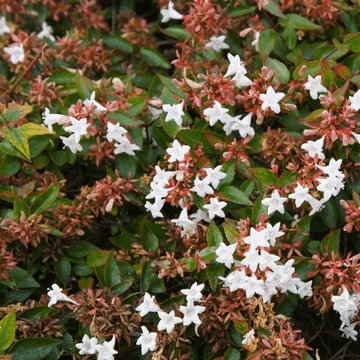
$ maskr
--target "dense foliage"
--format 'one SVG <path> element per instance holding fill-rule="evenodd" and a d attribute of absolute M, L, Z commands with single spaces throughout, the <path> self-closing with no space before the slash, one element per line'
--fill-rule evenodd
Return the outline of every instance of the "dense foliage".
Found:
<path fill-rule="evenodd" d="M 360 144 L 359 120 L 360 98 L 360 41 L 358 25 L 360 6 L 356 0 L 280 0 L 114 1 L 110 4 L 94 0 L 0 0 L 0 324 L 0 358 L 17 360 L 94 359 L 104 360 L 121 359 L 323 359 L 358 358 L 357 327 L 360 320 L 360 263 Z"/>

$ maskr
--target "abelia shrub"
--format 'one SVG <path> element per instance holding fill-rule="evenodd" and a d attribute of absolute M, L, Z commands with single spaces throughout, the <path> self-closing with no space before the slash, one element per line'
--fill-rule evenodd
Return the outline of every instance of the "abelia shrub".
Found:
<path fill-rule="evenodd" d="M 355 1 L 201 0 L 193 1 L 175 0 L 107 2 L 94 0 L 0 1 L 0 285 L 0 358 L 9 359 L 200 359 L 328 359 L 356 357 L 360 306 L 359 267 L 360 196 L 359 71 L 359 8 Z"/>

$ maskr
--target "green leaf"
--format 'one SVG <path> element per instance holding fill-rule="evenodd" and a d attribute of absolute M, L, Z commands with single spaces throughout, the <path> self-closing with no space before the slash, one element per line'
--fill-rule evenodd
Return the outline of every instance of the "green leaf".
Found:
<path fill-rule="evenodd" d="M 73 268 L 73 273 L 78 276 L 88 276 L 94 273 L 94 269 L 85 263 L 78 263 L 80 264 L 76 264 Z"/>
<path fill-rule="evenodd" d="M 272 29 L 264 29 L 260 34 L 259 41 L 260 53 L 262 57 L 265 55 L 269 55 L 275 46 L 276 40 L 276 32 Z"/>
<path fill-rule="evenodd" d="M 118 123 L 122 126 L 136 126 L 141 125 L 144 123 L 142 121 L 122 111 L 117 111 L 109 114 L 108 115 L 108 119 L 110 120 L 115 119 L 114 124 Z"/>
<path fill-rule="evenodd" d="M 252 222 L 256 225 L 259 221 L 262 214 L 267 212 L 268 207 L 260 203 L 265 197 L 266 199 L 266 192 L 265 192 L 261 194 L 255 202 L 252 212 L 251 217 Z"/>
<path fill-rule="evenodd" d="M 276 189 L 287 186 L 297 181 L 298 177 L 297 173 L 294 173 L 290 171 L 285 171 L 280 177 L 276 183 L 275 189 L 276 187 Z"/>
<path fill-rule="evenodd" d="M 157 236 L 153 233 L 147 225 L 148 221 L 147 217 L 145 217 L 142 226 L 141 234 L 141 238 L 144 250 L 146 251 L 150 251 L 155 254 L 156 254 L 159 248 L 159 240 Z"/>
<path fill-rule="evenodd" d="M 55 270 L 61 282 L 65 285 L 66 285 L 69 277 L 71 273 L 71 265 L 69 261 L 65 256 L 61 255 L 57 255 L 57 260 L 54 265 L 55 266 Z"/>
<path fill-rule="evenodd" d="M 64 165 L 66 163 L 67 159 L 67 155 L 65 150 L 51 150 L 53 151 L 49 151 L 49 154 L 54 163 L 60 166 Z"/>
<path fill-rule="evenodd" d="M 289 27 L 285 29 L 283 33 L 283 37 L 290 50 L 293 50 L 296 46 L 298 38 L 297 37 L 296 31 L 292 28 L 289 28 Z"/>
<path fill-rule="evenodd" d="M 114 254 L 114 250 L 111 250 L 111 251 L 108 256 L 105 267 L 105 280 L 106 284 L 109 288 L 114 286 L 120 283 L 121 281 L 121 276 L 120 271 L 115 261 Z"/>
<path fill-rule="evenodd" d="M 229 185 L 233 182 L 235 175 L 236 163 L 236 159 L 230 159 L 230 160 L 223 163 L 221 168 L 221 172 L 226 173 L 226 177 L 220 181 L 220 183 L 218 187 L 221 190 L 223 186 Z"/>
<path fill-rule="evenodd" d="M 33 277 L 29 275 L 29 273 L 25 270 L 19 267 L 15 267 L 10 273 L 14 280 L 18 288 L 39 288 L 41 287 L 39 283 L 35 281 Z"/>
<path fill-rule="evenodd" d="M 3 318 L 0 323 L 0 351 L 6 350 L 12 343 L 15 337 L 15 331 L 16 319 L 15 310 L 13 310 Z"/>
<path fill-rule="evenodd" d="M 128 178 L 128 177 L 131 172 L 131 177 L 133 177 L 136 171 L 136 164 L 133 156 L 130 155 L 126 153 L 121 153 L 116 156 L 116 167 L 119 172 L 120 172 L 122 177 L 124 178 Z"/>
<path fill-rule="evenodd" d="M 126 110 L 128 110 L 130 115 L 132 116 L 136 116 L 141 113 L 144 109 L 147 103 L 147 98 L 145 97 L 133 97 L 135 98 L 128 99 L 127 102 L 128 103 L 132 105 L 131 107 Z"/>
<path fill-rule="evenodd" d="M 215 222 L 216 221 L 212 220 L 209 227 L 207 235 L 207 241 L 210 247 L 211 246 L 218 246 L 223 240 L 223 238 L 221 232 L 215 224 Z"/>
<path fill-rule="evenodd" d="M 90 99 L 91 94 L 94 90 L 93 82 L 82 75 L 78 74 L 80 73 L 78 71 L 76 74 L 76 83 L 78 87 L 80 95 L 81 96 L 83 100 L 88 99 Z"/>
<path fill-rule="evenodd" d="M 140 288 L 142 293 L 145 293 L 150 285 L 152 273 L 152 269 L 151 264 L 152 264 L 152 260 L 149 260 L 143 264 L 142 272 L 141 273 L 141 277 Z"/>
<path fill-rule="evenodd" d="M 6 137 L 14 147 L 18 150 L 25 156 L 28 161 L 31 157 L 30 153 L 30 149 L 27 137 L 25 133 L 19 128 L 12 128 L 8 133 L 7 131 Z"/>
<path fill-rule="evenodd" d="M 51 339 L 47 338 L 23 338 L 15 343 L 8 351 L 12 356 L 12 360 L 40 360 L 45 358 L 52 350 L 56 346 L 62 343 L 62 340 Z"/>
<path fill-rule="evenodd" d="M 223 358 L 223 360 L 240 360 L 240 353 L 237 349 L 233 348 L 229 348 L 231 349 L 228 349 Z"/>
<path fill-rule="evenodd" d="M 60 186 L 59 184 L 54 184 L 54 185 L 50 187 L 36 198 L 32 204 L 31 207 L 31 211 L 32 215 L 34 213 L 39 214 L 41 213 L 48 208 L 53 204 L 57 197 L 59 192 Z"/>
<path fill-rule="evenodd" d="M 233 186 L 226 186 L 221 188 L 221 196 L 228 198 L 229 201 L 244 205 L 253 205 L 253 204 L 244 193 L 240 190 Z"/>
<path fill-rule="evenodd" d="M 164 76 L 160 74 L 158 74 L 158 76 L 163 84 L 170 92 L 179 98 L 184 99 L 188 98 L 187 97 L 187 94 L 181 91 L 180 90 L 172 81 L 171 79 Z"/>
<path fill-rule="evenodd" d="M 38 307 L 31 308 L 25 311 L 25 313 L 21 315 L 22 318 L 27 319 L 36 323 L 37 321 L 38 323 L 39 318 L 45 319 L 47 315 L 48 315 L 52 312 L 52 308 L 50 308 L 47 306 L 36 306 Z"/>
<path fill-rule="evenodd" d="M 169 136 L 173 139 L 175 139 L 179 131 L 179 125 L 173 120 L 167 121 L 167 122 L 165 121 L 166 115 L 164 112 L 162 115 L 161 113 L 161 123 L 164 129 Z M 168 91 L 165 87 L 164 90 L 166 90 Z"/>
<path fill-rule="evenodd" d="M 323 85 L 327 88 L 328 88 L 334 83 L 335 77 L 334 73 L 325 57 L 324 59 L 323 57 L 321 64 L 321 80 Z"/>
<path fill-rule="evenodd" d="M 313 23 L 307 19 L 297 14 L 287 14 L 285 20 L 284 18 L 280 20 L 280 25 L 284 27 L 288 27 L 296 29 L 310 30 L 314 30 L 321 29 L 322 27 Z"/>
<path fill-rule="evenodd" d="M 306 281 L 308 278 L 307 274 L 315 270 L 315 264 L 308 262 L 313 259 L 311 258 L 305 258 L 296 265 L 295 266 L 295 271 L 297 274 L 298 275 L 296 277 L 300 278 L 302 281 Z"/>
<path fill-rule="evenodd" d="M 258 180 L 265 184 L 266 186 L 271 185 L 275 185 L 277 182 L 277 178 L 276 174 L 270 171 L 269 169 L 265 168 L 251 168 L 250 170 L 257 180 Z"/>
<path fill-rule="evenodd" d="M 11 104 L 7 110 L 2 114 L 2 117 L 9 122 L 12 122 L 20 120 L 24 118 L 28 114 L 32 112 L 33 108 L 33 106 L 29 105 Z"/>
<path fill-rule="evenodd" d="M 27 218 L 31 215 L 31 213 L 30 209 L 24 200 L 18 196 L 15 198 L 14 205 L 14 211 L 17 218 L 20 219 L 21 215 L 21 211 L 25 211 L 24 212 Z"/>
<path fill-rule="evenodd" d="M 265 61 L 265 65 L 270 69 L 274 70 L 275 72 L 278 76 L 279 81 L 283 81 L 281 82 L 286 83 L 290 80 L 290 73 L 286 65 L 279 61 L 268 57 Z"/>
<path fill-rule="evenodd" d="M 122 234 L 118 236 L 110 238 L 110 242 L 116 246 L 122 249 L 124 249 L 131 250 L 132 248 L 131 244 L 140 242 L 140 239 L 135 236 L 135 234 Z"/>
<path fill-rule="evenodd" d="M 54 82 L 57 84 L 69 84 L 76 83 L 76 74 L 66 70 L 57 70 L 53 72 L 49 80 L 49 82 Z"/>
<path fill-rule="evenodd" d="M 238 17 L 246 15 L 251 13 L 257 9 L 257 7 L 255 6 L 241 5 L 241 4 L 235 7 L 233 5 L 229 6 L 227 13 L 227 15 L 229 15 L 233 17 Z"/>
<path fill-rule="evenodd" d="M 80 258 L 81 258 L 88 255 L 92 252 L 98 250 L 100 249 L 87 241 L 79 240 L 75 243 L 70 245 L 69 248 L 65 249 L 65 253 L 69 256 Z"/>
<path fill-rule="evenodd" d="M 171 67 L 170 63 L 168 61 L 161 53 L 154 49 L 149 47 L 145 47 L 140 50 L 139 55 L 140 57 L 151 64 L 158 66 L 165 69 L 170 69 Z"/>
<path fill-rule="evenodd" d="M 274 15 L 283 19 L 286 19 L 285 15 L 282 12 L 275 2 L 272 0 L 270 0 L 268 4 L 264 6 L 263 4 L 262 7 L 263 8 L 270 13 Z"/>
<path fill-rule="evenodd" d="M 289 293 L 288 297 L 282 300 L 282 302 L 277 306 L 275 310 L 277 314 L 281 314 L 287 317 L 291 318 L 298 304 L 298 295 L 291 293 Z"/>
<path fill-rule="evenodd" d="M 191 39 L 192 35 L 187 31 L 186 31 L 184 26 L 182 25 L 175 25 L 162 30 L 169 35 L 182 41 L 186 40 L 186 38 L 190 37 Z"/>
<path fill-rule="evenodd" d="M 333 250 L 336 255 L 340 255 L 339 254 L 340 234 L 342 229 L 335 230 L 337 231 L 330 230 L 330 233 L 322 240 L 321 245 L 321 252 L 324 253 L 328 253 L 331 258 L 331 254 Z M 327 251 L 325 246 L 329 246 Z"/>
<path fill-rule="evenodd" d="M 346 27 L 351 33 L 358 33 L 359 31 L 357 24 L 357 20 L 354 17 L 351 12 L 347 11 L 342 11 L 340 16 Z"/>
<path fill-rule="evenodd" d="M 323 221 L 329 228 L 334 229 L 336 228 L 337 218 L 337 210 L 335 205 L 332 199 L 330 199 L 324 203 L 324 207 L 322 211 L 321 210 L 320 215 Z"/>
<path fill-rule="evenodd" d="M 230 244 L 234 244 L 238 242 L 237 241 L 235 237 L 239 237 L 239 234 L 236 229 L 235 229 L 231 226 L 228 224 L 224 222 L 222 225 L 223 229 L 225 233 L 225 235 Z"/>
<path fill-rule="evenodd" d="M 111 47 L 113 47 L 127 53 L 131 53 L 133 50 L 133 48 L 130 42 L 122 37 L 121 36 L 120 34 L 111 35 L 105 34 L 101 34 L 101 38 L 105 44 Z"/>
<path fill-rule="evenodd" d="M 92 266 L 90 267 L 96 266 L 100 266 L 105 264 L 107 260 L 109 253 L 109 251 L 103 250 L 95 250 L 88 254 L 86 261 L 87 265 Z"/>
<path fill-rule="evenodd" d="M 13 156 L 6 156 L 2 161 L 0 165 L 0 175 L 6 177 L 14 175 L 19 171 L 21 167 L 21 163 L 19 159 L 17 157 Z"/>
<path fill-rule="evenodd" d="M 113 291 L 115 295 L 120 295 L 129 289 L 134 281 L 134 279 L 128 279 L 130 280 L 123 281 L 113 286 L 111 289 Z"/>
<path fill-rule="evenodd" d="M 238 347 L 241 348 L 243 347 L 243 343 L 242 342 L 244 338 L 242 334 L 236 329 L 233 322 L 231 322 L 226 332 L 231 342 Z"/>
<path fill-rule="evenodd" d="M 218 276 L 222 276 L 224 274 L 225 270 L 225 265 L 222 263 L 217 262 L 216 260 L 212 260 L 208 265 L 206 269 L 207 273 L 207 277 L 210 285 L 213 291 L 215 291 L 217 287 L 218 283 Z"/>
<path fill-rule="evenodd" d="M 153 273 L 151 277 L 151 281 L 148 290 L 152 293 L 162 293 L 166 291 L 166 290 L 163 279 L 158 277 L 158 275 Z"/>
<path fill-rule="evenodd" d="M 355 53 L 359 53 L 360 51 L 360 38 L 359 34 L 356 34 L 357 36 L 355 37 L 346 44 L 344 45 L 348 45 L 351 51 Z M 344 42 L 348 41 L 351 37 L 352 38 L 355 34 L 349 34 L 344 38 Z"/>
<path fill-rule="evenodd" d="M 216 246 L 212 246 L 214 247 L 208 247 L 202 250 L 199 254 L 201 258 L 201 259 L 205 261 L 214 259 L 217 257 L 216 252 L 216 251 L 218 247 Z"/>

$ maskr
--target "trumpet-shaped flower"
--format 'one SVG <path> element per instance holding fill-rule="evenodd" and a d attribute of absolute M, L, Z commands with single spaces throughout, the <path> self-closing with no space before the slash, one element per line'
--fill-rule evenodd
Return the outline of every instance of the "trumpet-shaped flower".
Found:
<path fill-rule="evenodd" d="M 234 130 L 238 130 L 241 137 L 245 138 L 248 135 L 253 136 L 256 134 L 255 133 L 254 129 L 250 126 L 251 122 L 252 113 L 250 113 L 241 120 L 240 119 L 240 115 L 238 116 L 236 116 L 236 120 L 234 124 L 232 125 L 231 129 Z"/>
<path fill-rule="evenodd" d="M 324 93 L 322 92 L 327 92 L 327 90 L 321 83 L 321 75 L 319 75 L 314 78 L 313 79 L 311 75 L 308 75 L 308 80 L 304 85 L 304 87 L 305 89 L 310 91 L 310 95 L 312 99 L 316 100 L 318 98 L 318 94 L 319 92 Z"/>
<path fill-rule="evenodd" d="M 206 168 L 202 169 L 206 172 L 207 175 L 206 180 L 207 178 L 209 182 L 214 188 L 215 190 L 219 185 L 221 180 L 225 178 L 227 174 L 223 172 L 221 172 L 222 165 L 218 165 L 217 167 L 213 169 L 211 168 Z"/>
<path fill-rule="evenodd" d="M 79 142 L 79 140 L 76 135 L 77 134 L 72 134 L 72 135 L 68 137 L 60 136 L 59 138 L 63 141 L 64 145 L 64 149 L 65 147 L 69 147 L 71 151 L 75 154 L 78 151 L 82 151 L 83 149 Z"/>
<path fill-rule="evenodd" d="M 80 349 L 79 355 L 90 355 L 95 354 L 96 350 L 95 347 L 98 343 L 98 339 L 94 337 L 90 339 L 88 335 L 86 334 L 85 334 L 82 339 L 82 343 L 79 343 L 74 346 L 79 349 Z"/>
<path fill-rule="evenodd" d="M 142 335 L 137 339 L 136 345 L 141 345 L 141 354 L 144 355 L 150 350 L 150 351 L 154 351 L 156 346 L 157 334 L 153 332 L 150 333 L 146 327 L 145 326 L 141 326 L 142 331 Z"/>
<path fill-rule="evenodd" d="M 4 50 L 4 51 L 10 55 L 10 60 L 14 65 L 18 63 L 23 61 L 25 57 L 24 48 L 23 49 L 23 44 L 20 44 L 20 46 L 9 47 L 5 47 Z"/>
<path fill-rule="evenodd" d="M 85 118 L 78 120 L 72 117 L 71 116 L 71 121 L 72 125 L 70 126 L 65 127 L 65 129 L 64 130 L 68 132 L 73 132 L 78 142 L 80 140 L 80 136 L 88 134 L 87 133 L 87 127 L 91 125 L 90 123 L 87 123 L 87 119 Z"/>
<path fill-rule="evenodd" d="M 158 313 L 159 318 L 161 319 L 159 323 L 158 324 L 158 330 L 161 331 L 166 329 L 167 333 L 169 333 L 174 329 L 175 325 L 184 321 L 180 318 L 175 316 L 174 310 L 172 310 L 168 315 L 166 312 L 160 311 Z"/>
<path fill-rule="evenodd" d="M 355 96 L 350 96 L 349 99 L 351 103 L 352 104 L 348 106 L 350 107 L 356 111 L 358 111 L 360 108 L 360 90 L 359 90 L 353 95 Z"/>
<path fill-rule="evenodd" d="M 205 179 L 201 180 L 200 181 L 199 176 L 198 174 L 194 182 L 195 187 L 189 189 L 192 191 L 196 192 L 198 196 L 203 197 L 207 195 L 205 194 L 213 194 L 214 192 L 214 190 L 210 187 L 208 178 L 206 177 Z"/>
<path fill-rule="evenodd" d="M 140 311 L 140 315 L 141 317 L 145 316 L 148 312 L 156 312 L 160 311 L 160 307 L 156 304 L 155 303 L 155 296 L 152 296 L 152 297 L 146 292 L 144 296 L 143 302 L 134 310 L 139 311 Z"/>
<path fill-rule="evenodd" d="M 159 217 L 163 217 L 163 215 L 160 211 L 162 208 L 165 202 L 165 199 L 159 200 L 161 199 L 157 199 L 154 204 L 151 204 L 151 203 L 147 201 L 144 206 L 147 210 L 151 212 L 152 217 L 156 218 Z"/>
<path fill-rule="evenodd" d="M 255 34 L 255 38 L 251 43 L 252 46 L 254 46 L 256 51 L 259 52 L 260 52 L 259 42 L 260 32 L 256 31 Z"/>
<path fill-rule="evenodd" d="M 140 148 L 139 146 L 135 144 L 130 142 L 130 141 L 127 137 L 123 136 L 122 138 L 117 138 L 117 140 L 121 140 L 120 143 L 116 143 L 114 144 L 116 148 L 114 152 L 114 154 L 126 153 L 130 155 L 135 155 L 135 150 L 140 150 Z"/>
<path fill-rule="evenodd" d="M 261 203 L 266 206 L 268 206 L 268 215 L 272 214 L 273 212 L 278 211 L 282 214 L 284 214 L 285 209 L 283 203 L 286 202 L 287 198 L 281 198 L 278 192 L 278 190 L 274 190 L 271 195 L 271 198 L 267 198 L 262 200 Z"/>
<path fill-rule="evenodd" d="M 175 171 L 168 171 L 162 170 L 157 164 L 155 167 L 156 174 L 153 179 L 153 182 L 160 184 L 168 184 L 169 179 L 173 177 L 175 175 Z"/>
<path fill-rule="evenodd" d="M 304 201 L 308 201 L 311 199 L 311 195 L 309 193 L 308 195 L 309 188 L 307 187 L 303 188 L 301 184 L 297 182 L 297 188 L 294 189 L 295 193 L 289 195 L 289 198 L 294 199 L 296 207 L 300 207 Z"/>
<path fill-rule="evenodd" d="M 325 134 L 323 137 L 314 142 L 309 140 L 308 142 L 301 145 L 301 148 L 306 151 L 308 151 L 309 156 L 313 158 L 315 157 L 315 154 L 318 154 L 318 158 L 321 159 L 325 159 L 325 155 L 322 153 L 323 143 L 324 145 Z"/>
<path fill-rule="evenodd" d="M 107 140 L 110 142 L 112 142 L 112 140 L 117 140 L 115 141 L 121 142 L 123 138 L 123 134 L 124 136 L 127 132 L 127 130 L 121 126 L 120 127 L 119 123 L 113 124 L 111 122 L 107 122 Z"/>
<path fill-rule="evenodd" d="M 216 52 L 218 52 L 222 49 L 228 49 L 229 47 L 229 45 L 228 45 L 224 42 L 226 37 L 225 35 L 218 36 L 220 37 L 213 36 L 210 38 L 210 42 L 209 42 L 204 45 L 207 47 L 213 48 Z"/>
<path fill-rule="evenodd" d="M 213 126 L 219 119 L 222 123 L 226 123 L 226 114 L 229 110 L 230 109 L 223 108 L 220 103 L 216 100 L 214 101 L 214 105 L 212 108 L 208 108 L 204 110 L 203 114 L 207 117 L 209 117 L 209 122 L 210 126 Z"/>
<path fill-rule="evenodd" d="M 113 335 L 112 339 L 110 342 L 106 342 L 106 341 L 102 344 L 95 345 L 94 347 L 98 353 L 98 360 L 114 360 L 114 356 L 113 355 L 118 353 L 118 351 L 114 350 L 115 342 L 115 335 Z"/>
<path fill-rule="evenodd" d="M 83 104 L 89 107 L 93 104 L 96 105 L 96 111 L 106 111 L 106 108 L 99 103 L 95 100 L 95 91 L 93 91 L 90 97 L 90 99 L 87 99 L 83 101 Z"/>
<path fill-rule="evenodd" d="M 162 9 L 160 10 L 161 14 L 163 17 L 161 21 L 162 22 L 164 23 L 170 21 L 168 20 L 173 19 L 177 20 L 182 18 L 184 16 L 178 12 L 173 8 L 174 6 L 173 2 L 170 0 L 168 4 L 168 9 Z"/>
<path fill-rule="evenodd" d="M 268 241 L 269 241 L 271 246 L 274 246 L 276 241 L 276 238 L 280 237 L 284 235 L 284 232 L 280 231 L 279 231 L 281 224 L 279 221 L 278 223 L 273 226 L 269 223 L 268 222 L 267 227 L 264 231 L 265 236 Z"/>
<path fill-rule="evenodd" d="M 199 325 L 201 325 L 201 320 L 200 320 L 198 315 L 206 310 L 206 307 L 202 306 L 194 306 L 193 302 L 188 302 L 187 306 L 180 306 L 180 310 L 184 315 L 183 321 L 183 325 L 186 326 L 190 325 L 192 323 Z"/>
<path fill-rule="evenodd" d="M 190 227 L 193 225 L 193 221 L 188 219 L 188 217 L 187 208 L 184 208 L 181 212 L 180 217 L 177 219 L 175 219 L 171 220 L 171 222 L 176 224 L 177 226 L 187 228 L 185 227 Z"/>
<path fill-rule="evenodd" d="M 186 145 L 181 146 L 178 140 L 174 140 L 172 148 L 168 148 L 166 151 L 170 156 L 169 160 L 167 161 L 171 163 L 177 161 L 184 161 L 185 157 L 184 157 L 190 150 L 190 146 Z"/>
<path fill-rule="evenodd" d="M 55 41 L 55 37 L 52 34 L 53 29 L 52 28 L 51 26 L 47 25 L 45 21 L 43 21 L 42 24 L 42 31 L 36 35 L 38 36 L 36 37 L 41 38 L 46 37 L 50 39 L 50 40 L 54 42 Z"/>
<path fill-rule="evenodd" d="M 224 242 L 221 242 L 218 248 L 215 253 L 218 257 L 214 260 L 219 263 L 224 263 L 226 267 L 230 269 L 235 260 L 234 261 L 233 254 L 234 252 L 237 247 L 237 244 L 232 244 L 227 246 Z"/>
<path fill-rule="evenodd" d="M 45 110 L 43 114 L 43 120 L 44 124 L 48 127 L 50 133 L 51 132 L 53 131 L 52 126 L 53 125 L 56 123 L 58 123 L 63 119 L 67 121 L 69 119 L 71 120 L 75 118 L 67 116 L 60 114 L 50 114 L 50 110 L 46 107 L 45 106 Z"/>
<path fill-rule="evenodd" d="M 210 220 L 214 218 L 215 216 L 216 215 L 220 217 L 225 217 L 225 214 L 222 209 L 223 208 L 227 205 L 226 202 L 222 201 L 219 202 L 218 198 L 211 198 L 210 200 L 210 204 L 203 205 L 203 208 L 207 209 L 209 212 L 209 218 Z"/>
<path fill-rule="evenodd" d="M 179 104 L 170 105 L 165 103 L 162 107 L 163 111 L 167 113 L 165 120 L 165 122 L 167 122 L 171 120 L 173 120 L 176 122 L 178 126 L 181 126 L 182 122 L 182 116 L 186 114 L 183 111 L 184 100 Z"/>
<path fill-rule="evenodd" d="M 6 33 L 11 33 L 11 29 L 7 26 L 5 16 L 2 16 L 0 19 L 0 36 L 2 36 Z"/>
<path fill-rule="evenodd" d="M 239 55 L 233 56 L 232 54 L 228 53 L 228 56 L 227 54 L 230 63 L 226 73 L 224 76 L 225 77 L 230 76 L 234 74 L 238 71 L 244 69 L 245 69 L 243 64 L 241 60 Z M 245 72 L 246 74 L 246 69 Z"/>
<path fill-rule="evenodd" d="M 197 282 L 195 282 L 191 287 L 190 289 L 182 289 L 181 291 L 186 297 L 187 302 L 192 302 L 196 301 L 201 300 L 202 296 L 201 292 L 205 285 L 203 284 L 197 285 Z"/>
<path fill-rule="evenodd" d="M 50 300 L 48 304 L 48 307 L 52 307 L 51 306 L 57 303 L 57 301 L 68 301 L 74 304 L 79 305 L 78 303 L 71 299 L 69 297 L 62 293 L 63 289 L 58 286 L 57 284 L 53 284 L 52 286 L 52 290 L 48 288 L 48 290 L 49 290 L 47 294 L 50 298 Z"/>
<path fill-rule="evenodd" d="M 280 105 L 277 103 L 286 95 L 283 93 L 276 93 L 272 87 L 273 86 L 268 86 L 266 94 L 260 94 L 260 98 L 263 102 L 261 106 L 262 110 L 266 110 L 269 106 L 271 108 L 270 109 L 276 113 L 280 113 Z"/>

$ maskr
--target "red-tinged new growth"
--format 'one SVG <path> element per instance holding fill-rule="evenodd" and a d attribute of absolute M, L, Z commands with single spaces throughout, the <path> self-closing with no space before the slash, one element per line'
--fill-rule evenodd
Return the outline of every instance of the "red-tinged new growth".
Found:
<path fill-rule="evenodd" d="M 360 231 L 360 198 L 358 194 L 357 194 L 355 190 L 353 190 L 353 200 L 341 200 L 340 203 L 346 210 L 346 214 L 347 214 L 345 219 L 347 223 L 344 227 L 343 230 L 348 232 L 349 233 L 353 232 L 352 231 L 354 227 L 356 231 Z"/>

